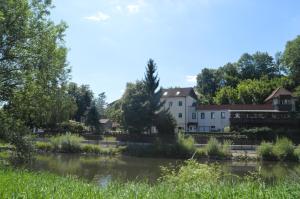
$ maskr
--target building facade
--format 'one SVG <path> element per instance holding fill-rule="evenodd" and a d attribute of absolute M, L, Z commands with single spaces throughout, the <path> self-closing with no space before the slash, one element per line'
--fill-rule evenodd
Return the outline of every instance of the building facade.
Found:
<path fill-rule="evenodd" d="M 172 115 L 175 119 L 177 123 L 176 131 L 181 130 L 187 132 L 223 132 L 226 127 L 235 128 L 258 127 L 262 126 L 279 127 L 292 127 L 299 128 L 299 120 L 297 119 L 296 112 L 294 116 L 293 114 L 295 111 L 295 104 L 296 98 L 294 98 L 291 92 L 283 88 L 279 88 L 272 92 L 272 94 L 266 99 L 264 104 L 254 105 L 250 104 L 234 105 L 197 105 L 197 97 L 193 89 L 194 88 L 174 88 L 163 90 L 162 100 L 165 100 L 164 108 L 169 110 Z"/>

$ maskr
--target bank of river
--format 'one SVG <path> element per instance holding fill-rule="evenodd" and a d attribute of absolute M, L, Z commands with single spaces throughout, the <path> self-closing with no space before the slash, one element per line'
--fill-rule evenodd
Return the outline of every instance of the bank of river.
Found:
<path fill-rule="evenodd" d="M 146 180 L 154 184 L 161 174 L 160 166 L 180 165 L 183 160 L 176 159 L 154 158 L 141 158 L 125 156 L 108 157 L 96 156 L 90 156 L 74 154 L 41 154 L 36 156 L 36 161 L 26 167 L 30 170 L 37 171 L 48 171 L 63 176 L 72 175 L 100 185 L 104 185 L 113 180 L 129 181 L 142 180 Z M 251 172 L 259 171 L 265 180 L 274 180 L 284 178 L 298 178 L 300 175 L 300 163 L 284 162 L 271 162 L 249 161 L 214 161 L 200 160 L 201 163 L 208 164 L 213 164 L 217 163 L 224 171 L 241 176 L 247 175 Z"/>

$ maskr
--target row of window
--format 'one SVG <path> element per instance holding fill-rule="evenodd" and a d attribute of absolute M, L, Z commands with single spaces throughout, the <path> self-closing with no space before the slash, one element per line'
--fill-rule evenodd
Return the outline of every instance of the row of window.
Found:
<path fill-rule="evenodd" d="M 211 112 L 210 117 L 211 119 L 215 119 L 216 117 L 215 116 L 215 112 Z M 225 113 L 226 112 L 221 112 L 221 119 L 225 119 L 226 118 Z M 205 114 L 203 111 L 200 115 L 201 120 L 202 119 L 205 119 Z M 192 113 L 192 119 L 196 119 L 196 113 Z M 178 113 L 178 118 L 182 118 L 182 113 Z"/>
<path fill-rule="evenodd" d="M 183 102 L 182 101 L 178 101 L 178 106 L 182 106 L 183 104 Z M 172 107 L 173 106 L 173 102 L 171 100 L 169 103 L 169 107 Z"/>
<path fill-rule="evenodd" d="M 216 117 L 216 116 L 215 112 L 211 112 L 210 114 L 210 118 L 213 119 L 217 118 Z M 204 118 L 206 117 L 204 112 L 203 111 L 200 115 L 201 120 L 202 119 L 206 119 Z M 226 118 L 225 113 L 226 112 L 221 112 L 221 119 L 225 119 Z"/>

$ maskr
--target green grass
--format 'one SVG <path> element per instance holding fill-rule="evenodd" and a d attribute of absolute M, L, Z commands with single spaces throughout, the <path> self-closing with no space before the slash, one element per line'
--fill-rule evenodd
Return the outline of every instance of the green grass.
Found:
<path fill-rule="evenodd" d="M 8 168 L 0 168 L 0 198 L 34 198 L 38 199 L 51 198 L 101 198 L 105 199 L 116 198 L 130 198 L 134 199 L 161 198 L 167 198 L 178 199 L 187 198 L 191 199 L 202 198 L 219 198 L 248 199 L 263 198 L 267 199 L 286 198 L 299 198 L 300 194 L 300 183 L 296 181 L 288 181 L 282 180 L 272 184 L 266 184 L 258 177 L 249 177 L 234 181 L 224 180 L 225 174 L 219 171 L 217 167 L 212 167 L 200 164 L 194 161 L 189 161 L 177 171 L 166 169 L 164 171 L 164 176 L 156 184 L 152 185 L 145 182 L 129 182 L 125 183 L 117 182 L 112 182 L 107 186 L 102 188 L 92 184 L 89 184 L 78 179 L 70 177 L 61 177 L 47 173 L 37 173 L 19 170 L 15 170 Z"/>
<path fill-rule="evenodd" d="M 278 138 L 274 144 L 269 142 L 262 142 L 258 148 L 257 149 L 257 153 L 260 158 L 264 160 L 272 160 L 287 161 L 285 160 L 294 161 L 300 161 L 300 146 L 296 147 L 294 145 L 289 139 L 285 138 Z"/>

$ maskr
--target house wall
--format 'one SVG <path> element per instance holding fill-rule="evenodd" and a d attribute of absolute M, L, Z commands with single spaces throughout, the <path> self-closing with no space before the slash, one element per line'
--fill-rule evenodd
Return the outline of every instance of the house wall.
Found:
<path fill-rule="evenodd" d="M 163 98 L 164 102 L 165 100 L 164 108 L 167 109 L 169 108 L 169 110 L 172 115 L 176 121 L 177 125 L 176 131 L 177 129 L 177 132 L 180 127 L 183 131 L 187 131 L 188 129 L 187 124 L 190 120 L 191 121 L 197 122 L 197 119 L 193 120 L 191 119 L 192 117 L 192 110 L 195 114 L 196 112 L 195 108 L 193 109 L 191 109 L 192 105 L 197 101 L 195 99 L 189 96 L 185 97 L 171 97 Z M 182 106 L 179 106 L 179 102 L 181 101 L 182 102 Z M 180 112 L 182 115 L 182 117 L 179 117 Z M 170 107 L 170 103 L 172 104 Z"/>
<path fill-rule="evenodd" d="M 229 118 L 230 120 L 230 115 L 228 110 L 199 110 L 197 111 L 198 115 L 198 131 L 201 132 L 220 131 L 224 131 L 224 128 L 230 125 Z M 204 113 L 205 117 L 204 119 L 201 119 L 201 113 Z M 225 115 L 225 118 L 221 118 L 221 115 L 222 111 Z M 211 118 L 211 113 L 214 112 L 215 117 L 213 118 Z"/>

